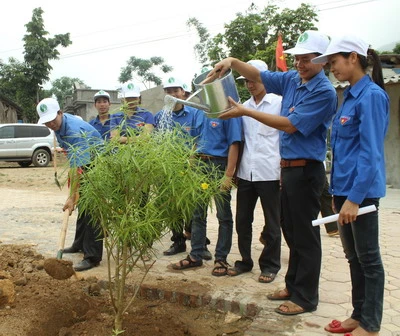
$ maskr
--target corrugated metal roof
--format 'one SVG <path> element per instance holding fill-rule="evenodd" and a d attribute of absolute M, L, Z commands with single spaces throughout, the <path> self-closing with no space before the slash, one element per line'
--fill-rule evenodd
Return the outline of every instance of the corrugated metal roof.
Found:
<path fill-rule="evenodd" d="M 400 73 L 396 73 L 398 72 L 393 70 L 395 69 L 382 69 L 383 71 L 384 83 L 387 84 L 393 84 L 400 83 Z M 346 81 L 338 81 L 330 72 L 329 77 L 332 84 L 335 88 L 344 88 L 348 86 L 350 82 Z"/>

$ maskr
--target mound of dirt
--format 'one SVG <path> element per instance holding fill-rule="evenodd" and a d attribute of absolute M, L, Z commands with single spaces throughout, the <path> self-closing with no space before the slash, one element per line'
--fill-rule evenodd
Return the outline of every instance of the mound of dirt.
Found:
<path fill-rule="evenodd" d="M 44 270 L 44 257 L 25 245 L 3 245 L 0 248 L 0 336 L 79 336 L 83 335 L 98 336 L 108 336 L 112 334 L 113 324 L 113 314 L 106 282 L 100 281 L 95 277 L 84 279 L 71 278 L 67 280 L 57 280 L 48 275 Z M 251 320 L 237 317 L 227 321 L 225 312 L 213 311 L 206 308 L 192 308 L 161 300 L 150 301 L 138 298 L 124 316 L 125 335 L 161 335 L 165 336 L 192 335 L 202 336 L 223 335 L 243 335 Z"/>

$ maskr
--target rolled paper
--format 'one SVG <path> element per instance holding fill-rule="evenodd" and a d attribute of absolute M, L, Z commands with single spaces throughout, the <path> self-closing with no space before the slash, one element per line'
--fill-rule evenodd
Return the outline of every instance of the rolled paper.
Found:
<path fill-rule="evenodd" d="M 312 221 L 312 225 L 314 226 L 318 226 L 324 224 L 330 223 L 338 220 L 339 216 L 339 214 L 336 214 L 332 215 L 317 219 Z M 359 209 L 357 215 L 357 216 L 372 212 L 376 211 L 376 207 L 375 205 L 372 205 L 360 208 Z"/>

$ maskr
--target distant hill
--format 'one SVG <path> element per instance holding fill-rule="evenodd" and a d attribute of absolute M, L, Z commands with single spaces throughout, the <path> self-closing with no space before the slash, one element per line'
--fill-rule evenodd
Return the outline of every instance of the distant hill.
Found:
<path fill-rule="evenodd" d="M 398 42 L 393 42 L 382 46 L 378 48 L 376 48 L 377 50 L 381 52 L 384 51 L 392 51 L 396 45 L 396 44 L 400 43 L 400 41 L 396 41 Z"/>

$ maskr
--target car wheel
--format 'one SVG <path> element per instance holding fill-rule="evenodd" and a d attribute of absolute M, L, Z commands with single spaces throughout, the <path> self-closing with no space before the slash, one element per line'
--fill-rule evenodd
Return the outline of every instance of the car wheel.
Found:
<path fill-rule="evenodd" d="M 46 150 L 42 149 L 39 149 L 35 151 L 32 157 L 32 161 L 35 167 L 47 167 L 50 161 L 50 155 Z"/>
<path fill-rule="evenodd" d="M 29 167 L 32 163 L 32 161 L 21 161 L 23 162 L 18 162 L 18 164 L 22 167 Z"/>

